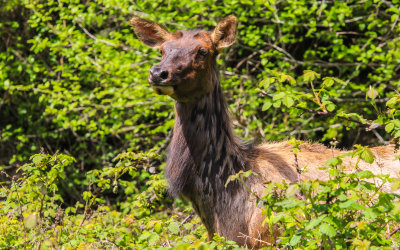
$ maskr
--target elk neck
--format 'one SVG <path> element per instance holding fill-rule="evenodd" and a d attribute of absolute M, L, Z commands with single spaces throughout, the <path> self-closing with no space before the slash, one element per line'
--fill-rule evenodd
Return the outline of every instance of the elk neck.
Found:
<path fill-rule="evenodd" d="M 219 81 L 218 72 L 215 65 L 212 69 L 208 80 L 212 82 L 214 87 L 212 91 L 205 95 L 195 102 L 191 103 L 186 103 L 176 102 L 175 107 L 176 119 L 171 142 L 169 148 L 169 154 L 165 173 L 170 185 L 170 191 L 173 196 L 181 194 L 187 197 L 196 192 L 202 192 L 210 195 L 217 190 L 222 191 L 221 188 L 225 189 L 224 185 L 229 176 L 236 173 L 241 170 L 246 170 L 251 156 L 252 146 L 241 141 L 234 133 L 231 120 Z M 238 185 L 238 183 L 230 183 L 231 186 Z M 227 187 L 234 190 L 234 187 Z"/>

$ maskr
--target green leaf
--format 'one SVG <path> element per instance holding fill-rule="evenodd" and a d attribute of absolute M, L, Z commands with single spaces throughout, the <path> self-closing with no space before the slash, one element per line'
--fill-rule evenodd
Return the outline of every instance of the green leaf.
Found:
<path fill-rule="evenodd" d="M 334 237 L 336 234 L 336 230 L 330 225 L 326 223 L 322 223 L 319 227 L 320 232 L 324 234 L 325 234 L 330 237 Z"/>
<path fill-rule="evenodd" d="M 393 122 L 395 126 L 395 127 L 400 128 L 400 120 L 396 119 L 394 120 L 393 121 Z"/>
<path fill-rule="evenodd" d="M 283 219 L 283 218 L 287 217 L 287 214 L 282 212 L 283 213 L 279 213 L 277 214 L 273 217 L 273 221 L 271 222 L 276 223 L 277 223 Z"/>
<path fill-rule="evenodd" d="M 272 104 L 271 100 L 267 100 L 269 99 L 265 100 L 265 102 L 264 102 L 262 107 L 262 111 L 265 111 L 269 109 L 272 105 Z"/>
<path fill-rule="evenodd" d="M 373 220 L 378 217 L 378 215 L 374 210 L 373 208 L 366 208 L 364 212 L 363 213 L 365 219 L 368 220 Z"/>
<path fill-rule="evenodd" d="M 282 102 L 281 100 L 278 100 L 273 102 L 273 106 L 276 108 L 279 108 L 281 106 Z"/>
<path fill-rule="evenodd" d="M 385 130 L 388 134 L 389 133 L 394 129 L 394 123 L 391 122 L 389 123 L 385 126 Z"/>
<path fill-rule="evenodd" d="M 332 77 L 325 77 L 323 82 L 322 85 L 329 88 L 330 87 L 334 84 L 334 81 Z"/>
<path fill-rule="evenodd" d="M 338 157 L 333 157 L 335 158 L 331 158 L 324 164 L 327 166 L 337 166 L 342 164 L 342 160 Z"/>
<path fill-rule="evenodd" d="M 35 165 L 39 165 L 43 159 L 43 156 L 39 154 L 37 155 L 35 155 L 32 160 L 32 161 Z"/>
<path fill-rule="evenodd" d="M 252 175 L 253 173 L 253 171 L 251 170 L 243 172 L 242 171 L 242 176 L 247 178 L 248 177 Z"/>
<path fill-rule="evenodd" d="M 266 89 L 269 88 L 270 84 L 273 83 L 274 83 L 275 79 L 273 78 L 267 78 L 263 80 L 262 80 L 259 85 L 260 89 L 262 87 Z"/>
<path fill-rule="evenodd" d="M 154 226 L 154 231 L 157 233 L 161 233 L 162 231 L 162 226 L 160 222 L 157 222 Z"/>
<path fill-rule="evenodd" d="M 288 96 L 285 96 L 282 101 L 283 103 L 286 107 L 290 107 L 294 105 L 294 101 L 292 97 Z"/>
<path fill-rule="evenodd" d="M 287 199 L 289 200 L 284 200 L 276 203 L 276 205 L 281 206 L 284 208 L 289 209 L 289 208 L 298 207 L 302 207 L 305 203 L 305 201 L 303 200 Z"/>
<path fill-rule="evenodd" d="M 379 194 L 379 200 L 378 204 L 384 207 L 385 209 L 384 208 L 383 212 L 387 212 L 388 211 L 394 207 L 393 200 L 393 194 L 386 193 L 383 193 Z"/>
<path fill-rule="evenodd" d="M 273 97 L 273 101 L 279 100 L 285 97 L 286 95 L 286 93 L 284 92 L 278 92 L 280 93 L 276 93 Z"/>
<path fill-rule="evenodd" d="M 352 210 L 364 210 L 364 207 L 353 200 L 350 199 L 346 201 L 339 204 L 340 209 L 341 208 L 344 208 Z"/>
<path fill-rule="evenodd" d="M 336 107 L 336 105 L 332 103 L 330 103 L 326 105 L 326 109 L 330 112 L 334 111 Z"/>
<path fill-rule="evenodd" d="M 322 215 L 318 217 L 313 219 L 306 225 L 305 230 L 309 230 L 314 228 L 314 227 L 318 226 L 327 215 L 323 214 L 325 215 Z"/>
<path fill-rule="evenodd" d="M 151 232 L 147 231 L 143 231 L 138 238 L 139 241 L 146 241 L 149 237 L 153 235 Z"/>
<path fill-rule="evenodd" d="M 374 177 L 374 175 L 371 171 L 367 170 L 363 171 L 361 171 L 356 173 L 356 175 L 360 178 L 364 179 L 366 178 L 370 178 Z"/>
<path fill-rule="evenodd" d="M 396 96 L 393 97 L 386 102 L 386 106 L 390 107 L 391 108 L 395 108 L 396 105 L 399 101 L 400 103 L 400 97 Z"/>
<path fill-rule="evenodd" d="M 30 229 L 34 228 L 37 224 L 39 218 L 37 214 L 35 213 L 33 213 L 31 214 L 26 217 L 25 216 L 24 222 L 26 227 Z"/>
<path fill-rule="evenodd" d="M 301 235 L 297 235 L 297 234 L 293 236 L 290 240 L 289 244 L 290 246 L 294 246 L 298 244 L 301 239 Z"/>
<path fill-rule="evenodd" d="M 173 221 L 169 224 L 168 229 L 172 234 L 177 234 L 179 233 L 179 229 L 180 225 L 178 222 L 174 221 Z"/>
<path fill-rule="evenodd" d="M 286 196 L 294 196 L 298 194 L 299 193 L 299 189 L 297 184 L 293 184 L 289 186 L 286 190 Z"/>
<path fill-rule="evenodd" d="M 193 228 L 193 224 L 191 223 L 188 223 L 184 224 L 184 229 L 189 231 L 190 230 Z"/>
<path fill-rule="evenodd" d="M 372 86 L 369 87 L 371 88 L 367 91 L 366 96 L 367 97 L 371 99 L 375 99 L 379 94 L 379 93 L 376 89 L 372 88 Z"/>
<path fill-rule="evenodd" d="M 279 81 L 281 82 L 288 81 L 293 87 L 296 83 L 296 82 L 294 78 L 292 76 L 284 74 L 280 74 L 280 78 Z"/>
<path fill-rule="evenodd" d="M 315 79 L 320 77 L 320 75 L 314 71 L 310 70 L 305 70 L 303 76 L 304 81 L 306 82 L 310 82 L 315 80 Z"/>
<path fill-rule="evenodd" d="M 374 161 L 375 156 L 369 148 L 365 148 L 364 151 L 363 149 L 360 155 L 360 158 L 366 162 L 372 164 Z"/>
<path fill-rule="evenodd" d="M 191 244 L 187 243 L 183 243 L 185 244 L 180 244 L 175 247 L 173 247 L 177 250 L 184 250 L 191 249 Z"/>
<path fill-rule="evenodd" d="M 159 240 L 160 238 L 161 237 L 157 234 L 154 234 L 150 236 L 148 240 L 149 245 L 150 244 L 153 244 Z"/>

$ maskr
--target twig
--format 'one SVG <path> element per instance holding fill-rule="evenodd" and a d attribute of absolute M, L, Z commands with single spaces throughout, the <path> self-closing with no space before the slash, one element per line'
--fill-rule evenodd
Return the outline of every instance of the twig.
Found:
<path fill-rule="evenodd" d="M 317 21 L 321 21 L 320 20 L 323 10 L 324 9 L 320 8 L 318 10 L 318 16 Z M 325 0 L 322 0 L 322 3 L 320 4 L 322 8 L 322 4 L 323 6 L 325 4 Z"/>
<path fill-rule="evenodd" d="M 381 2 L 391 7 L 392 8 L 396 8 L 395 4 L 394 6 L 393 3 L 391 1 L 383 0 L 381 0 Z"/>
<path fill-rule="evenodd" d="M 260 239 L 255 238 L 242 233 L 243 232 L 239 232 L 240 235 L 238 236 L 237 237 L 249 239 L 252 239 L 256 241 L 267 245 L 268 246 L 272 246 L 272 244 L 268 242 L 264 241 Z"/>
<path fill-rule="evenodd" d="M 352 19 L 344 20 L 344 23 L 350 23 L 355 22 L 361 20 L 365 18 L 367 18 L 370 16 L 359 16 L 361 17 L 356 17 Z"/>
<path fill-rule="evenodd" d="M 320 100 L 319 95 L 320 94 L 322 89 L 317 93 L 316 92 L 314 88 L 314 85 L 312 81 L 310 82 L 312 90 L 312 91 L 314 95 L 314 102 L 319 105 L 321 109 L 322 109 L 324 113 L 328 112 L 325 107 L 324 104 L 323 106 Z"/>
<path fill-rule="evenodd" d="M 326 111 L 321 111 L 309 109 L 301 107 L 296 106 L 298 105 L 293 105 L 293 107 L 303 110 L 307 112 L 312 113 L 319 115 L 331 116 L 335 116 L 337 114 L 335 113 L 334 113 Z M 354 119 L 341 116 L 336 116 L 336 117 L 347 120 L 355 122 L 360 124 L 363 125 L 369 126 L 373 124 L 371 123 L 365 124 L 359 121 Z"/>
<path fill-rule="evenodd" d="M 390 232 L 386 238 L 388 239 L 389 238 L 393 235 L 399 231 L 400 231 L 400 226 L 398 226 L 398 227 L 391 232 Z"/>
<path fill-rule="evenodd" d="M 237 69 L 240 68 L 241 65 L 245 62 L 249 60 L 260 52 L 256 51 L 255 51 L 247 57 L 243 59 L 238 63 L 236 67 Z"/>
<path fill-rule="evenodd" d="M 280 20 L 276 21 L 273 19 L 259 19 L 258 22 L 265 24 L 284 24 L 284 21 Z M 367 14 L 366 16 L 362 16 L 350 19 L 345 20 L 342 22 L 347 23 L 351 23 L 356 22 L 363 19 L 367 19 L 369 17 Z M 298 27 L 302 27 L 309 28 L 310 26 L 310 24 L 304 23 L 296 23 L 292 25 Z M 330 28 L 330 26 L 326 26 L 325 24 L 319 23 L 312 25 L 319 28 Z"/>
<path fill-rule="evenodd" d="M 379 133 L 374 129 L 370 130 L 373 132 L 378 139 L 380 143 L 385 144 L 383 145 L 387 145 L 390 143 L 386 141 L 385 141 Z"/>
<path fill-rule="evenodd" d="M 290 136 L 297 134 L 308 134 L 313 132 L 322 131 L 326 129 L 325 127 L 317 127 L 317 128 L 306 130 L 295 130 L 289 133 L 289 137 Z M 342 124 L 338 123 L 336 124 L 332 124 L 334 125 L 329 126 L 329 128 L 337 128 L 343 126 Z"/>
<path fill-rule="evenodd" d="M 327 237 L 328 241 L 329 244 L 331 249 L 334 249 L 331 241 L 329 236 Z"/>
<path fill-rule="evenodd" d="M 21 217 L 21 220 L 24 232 L 24 249 L 27 249 L 27 231 L 24 220 L 24 215 L 23 217 L 21 202 L 18 191 L 16 188 L 16 185 L 12 185 L 11 187 L 15 186 L 16 196 L 18 201 L 19 215 L 19 220 Z"/>
<path fill-rule="evenodd" d="M 273 6 L 273 12 L 274 16 L 278 23 L 277 22 L 278 36 L 276 39 L 278 42 L 281 39 L 282 35 L 282 33 L 281 28 L 279 23 L 282 21 L 279 19 L 278 12 L 276 4 L 271 5 Z"/>
<path fill-rule="evenodd" d="M 306 65 L 306 64 L 318 66 L 323 67 L 331 67 L 350 66 L 355 66 L 364 65 L 370 67 L 382 67 L 386 65 L 382 64 L 373 63 L 355 62 L 328 62 L 320 60 L 315 61 L 311 62 L 307 62 L 294 59 L 286 57 L 284 57 L 281 59 L 287 61 L 301 65 Z M 281 52 L 287 55 L 285 52 L 281 51 L 279 52 Z"/>
<path fill-rule="evenodd" d="M 96 41 L 98 41 L 110 46 L 115 47 L 120 47 L 124 50 L 127 51 L 132 50 L 132 49 L 125 45 L 121 44 L 117 44 L 107 41 L 103 39 L 99 39 L 99 38 L 92 34 L 84 27 L 79 23 L 78 24 L 80 28 L 81 26 L 81 28 L 84 32 L 85 33 L 91 38 Z"/>
<path fill-rule="evenodd" d="M 361 129 L 359 128 L 358 127 L 356 136 L 352 144 L 351 145 L 352 148 L 356 143 L 358 140 L 360 136 Z"/>
<path fill-rule="evenodd" d="M 300 63 L 300 61 L 296 60 L 291 54 L 282 48 L 274 44 L 270 43 L 267 44 L 267 45 L 284 54 L 288 57 L 289 57 L 290 60 L 296 62 L 300 64 L 304 64 L 304 62 Z"/>
<path fill-rule="evenodd" d="M 399 15 L 397 15 L 397 16 L 391 27 L 391 31 L 393 31 L 396 26 L 397 23 L 399 19 Z M 400 8 L 399 9 L 400 11 Z"/>
<path fill-rule="evenodd" d="M 339 103 L 346 102 L 368 102 L 372 101 L 364 98 L 334 98 L 328 100 L 333 100 Z M 374 99 L 373 101 L 377 103 L 383 103 L 387 102 L 390 98 L 389 96 L 388 98 L 384 98 Z"/>
<path fill-rule="evenodd" d="M 362 34 L 358 32 L 346 31 L 348 32 L 345 31 L 343 32 L 336 32 L 336 36 L 343 35 L 362 35 Z"/>
<path fill-rule="evenodd" d="M 181 222 L 180 226 L 184 225 L 194 214 L 194 211 L 193 211 Z"/>
<path fill-rule="evenodd" d="M 297 176 L 297 180 L 300 184 L 301 180 L 301 169 L 299 168 L 297 155 L 296 152 L 294 155 L 294 159 L 296 168 Z"/>
<path fill-rule="evenodd" d="M 315 110 L 310 109 L 297 106 L 298 105 L 294 105 L 291 107 L 296 108 L 297 108 L 305 111 L 309 113 L 331 117 L 335 116 L 336 117 L 340 119 L 341 119 L 357 123 L 366 127 L 367 127 L 367 130 L 377 129 L 378 128 L 383 127 L 383 125 L 378 123 L 370 122 L 365 122 L 365 123 L 355 119 L 348 117 L 341 116 L 334 112 L 323 111 Z M 272 98 L 273 97 L 264 91 L 261 91 L 260 93 L 265 96 L 271 97 Z"/>
<path fill-rule="evenodd" d="M 297 175 L 297 182 L 300 183 L 301 181 L 301 170 L 299 166 L 298 161 L 297 153 L 293 152 L 294 154 L 294 158 L 295 164 Z M 302 191 L 300 191 L 300 194 L 299 194 L 302 199 L 302 200 L 306 200 L 306 198 Z"/>

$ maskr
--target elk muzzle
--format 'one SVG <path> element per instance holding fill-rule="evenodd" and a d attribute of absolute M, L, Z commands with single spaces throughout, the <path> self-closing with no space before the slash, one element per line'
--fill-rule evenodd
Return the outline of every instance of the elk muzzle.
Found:
<path fill-rule="evenodd" d="M 168 84 L 170 81 L 170 72 L 161 66 L 159 65 L 155 65 L 150 69 L 149 74 L 148 81 L 152 86 L 153 90 L 158 94 L 163 94 L 171 96 L 173 96 L 174 92 L 174 87 Z"/>
<path fill-rule="evenodd" d="M 149 72 L 149 82 L 153 84 L 164 84 L 168 82 L 169 80 L 169 76 L 170 74 L 168 70 L 164 69 L 159 65 L 156 65 L 151 68 Z"/>

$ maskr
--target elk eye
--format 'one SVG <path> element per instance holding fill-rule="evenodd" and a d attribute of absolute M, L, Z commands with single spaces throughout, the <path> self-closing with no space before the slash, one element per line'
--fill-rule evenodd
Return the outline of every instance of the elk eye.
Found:
<path fill-rule="evenodd" d="M 204 56 L 208 54 L 208 50 L 201 48 L 198 50 L 198 54 Z"/>

